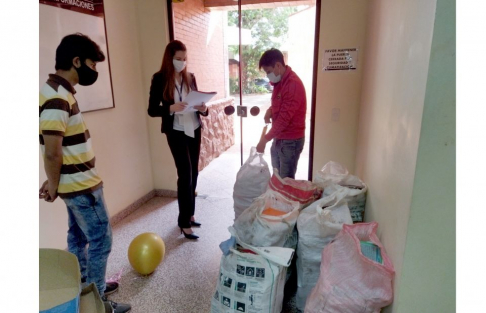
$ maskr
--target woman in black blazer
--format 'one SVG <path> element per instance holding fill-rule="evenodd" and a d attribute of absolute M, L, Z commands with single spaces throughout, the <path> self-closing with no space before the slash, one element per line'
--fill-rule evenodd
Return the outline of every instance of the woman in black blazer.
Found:
<path fill-rule="evenodd" d="M 200 116 L 208 116 L 208 110 L 204 102 L 193 108 L 197 110 L 181 114 L 188 104 L 183 101 L 191 90 L 198 90 L 194 74 L 187 72 L 186 67 L 187 50 L 185 45 L 176 39 L 167 45 L 163 58 L 161 69 L 153 75 L 150 91 L 148 114 L 152 117 L 162 117 L 161 131 L 166 134 L 167 140 L 176 165 L 178 176 L 177 186 L 179 210 L 178 225 L 186 238 L 195 239 L 200 238 L 193 233 L 192 227 L 202 226 L 194 220 L 195 205 L 195 191 L 197 183 L 202 124 Z"/>

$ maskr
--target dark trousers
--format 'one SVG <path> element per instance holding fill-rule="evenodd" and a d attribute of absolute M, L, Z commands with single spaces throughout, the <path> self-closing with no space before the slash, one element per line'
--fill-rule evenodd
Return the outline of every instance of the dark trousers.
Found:
<path fill-rule="evenodd" d="M 190 228 L 191 226 L 190 220 L 195 211 L 195 193 L 198 175 L 198 164 L 200 151 L 201 135 L 201 131 L 200 127 L 194 131 L 195 139 L 185 135 L 183 131 L 172 130 L 171 132 L 166 134 L 168 143 L 169 146 L 176 165 L 178 177 L 177 186 L 178 199 L 179 209 L 178 226 L 182 228 Z"/>

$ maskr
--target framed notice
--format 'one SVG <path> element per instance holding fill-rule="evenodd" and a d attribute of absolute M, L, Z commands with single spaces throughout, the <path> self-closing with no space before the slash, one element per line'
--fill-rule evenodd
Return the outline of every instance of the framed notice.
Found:
<path fill-rule="evenodd" d="M 110 108 L 114 108 L 114 101 L 111 78 L 105 22 L 104 13 L 103 0 L 39 0 L 39 7 L 39 88 L 48 80 L 48 74 L 55 73 L 55 57 L 56 49 L 64 36 L 78 32 L 88 36 L 99 45 L 106 57 L 105 61 L 97 63 L 98 78 L 96 82 L 90 86 L 75 85 L 76 92 L 75 96 L 81 111 L 86 112 Z"/>
<path fill-rule="evenodd" d="M 357 70 L 358 54 L 358 48 L 346 48 L 344 49 L 328 49 L 324 51 L 323 70 L 326 71 L 342 71 Z"/>

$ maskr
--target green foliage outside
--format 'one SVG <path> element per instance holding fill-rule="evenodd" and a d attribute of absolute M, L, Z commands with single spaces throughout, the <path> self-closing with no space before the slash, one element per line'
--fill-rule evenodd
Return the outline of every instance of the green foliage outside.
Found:
<path fill-rule="evenodd" d="M 254 79 L 264 76 L 258 68 L 258 63 L 263 52 L 271 48 L 275 48 L 279 49 L 287 39 L 288 35 L 288 16 L 298 11 L 296 7 L 282 7 L 273 9 L 266 9 L 246 10 L 242 11 L 242 29 L 250 29 L 253 40 L 252 44 L 242 46 L 242 59 L 240 63 L 242 67 L 242 84 L 243 94 L 260 93 L 266 93 L 267 91 L 264 87 L 254 85 Z M 228 26 L 238 26 L 238 11 L 228 11 Z M 228 49 L 236 55 L 240 53 L 237 45 L 230 45 Z M 230 79 L 230 91 L 236 90 L 236 93 L 239 92 L 238 85 L 238 81 L 233 79 L 236 84 L 236 89 L 231 88 L 232 82 Z"/>
<path fill-rule="evenodd" d="M 230 94 L 237 94 L 239 93 L 238 78 L 230 78 Z"/>

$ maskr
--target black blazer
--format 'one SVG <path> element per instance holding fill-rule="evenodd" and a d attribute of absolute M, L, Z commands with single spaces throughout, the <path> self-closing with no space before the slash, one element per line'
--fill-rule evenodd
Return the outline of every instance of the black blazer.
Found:
<path fill-rule="evenodd" d="M 170 101 L 163 100 L 163 90 L 165 85 L 167 81 L 159 71 L 153 75 L 152 80 L 150 91 L 148 112 L 149 116 L 154 117 L 162 117 L 162 121 L 161 130 L 162 133 L 169 133 L 173 131 L 173 127 L 174 115 L 170 115 L 170 105 L 175 104 L 174 99 L 170 99 Z M 191 79 L 192 82 L 190 86 L 191 90 L 197 90 L 197 86 L 195 77 L 193 73 L 190 73 Z M 208 116 L 209 108 L 205 113 L 197 112 L 197 116 L 202 128 L 202 123 L 200 117 L 201 115 Z M 162 106 L 159 104 L 162 103 Z"/>

